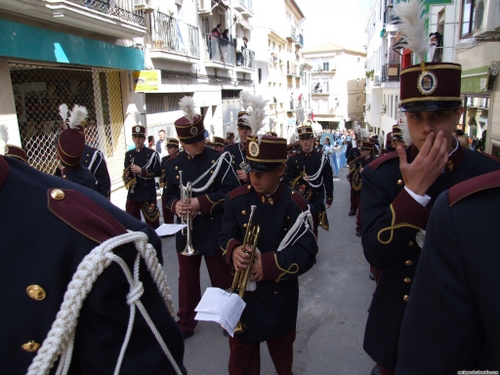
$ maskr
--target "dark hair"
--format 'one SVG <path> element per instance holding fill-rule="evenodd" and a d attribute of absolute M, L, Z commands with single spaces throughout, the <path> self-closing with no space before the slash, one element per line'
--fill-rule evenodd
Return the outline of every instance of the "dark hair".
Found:
<path fill-rule="evenodd" d="M 221 24 L 219 22 L 216 27 L 219 28 L 221 27 Z"/>

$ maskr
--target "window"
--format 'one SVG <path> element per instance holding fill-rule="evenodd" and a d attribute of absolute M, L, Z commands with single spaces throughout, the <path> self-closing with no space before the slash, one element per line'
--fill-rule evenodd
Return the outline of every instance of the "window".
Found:
<path fill-rule="evenodd" d="M 329 71 L 329 62 L 323 62 L 323 70 L 325 71 Z"/>
<path fill-rule="evenodd" d="M 462 0 L 462 12 L 461 16 L 460 35 L 460 39 L 465 38 L 471 35 L 473 30 L 474 24 L 474 17 L 475 5 L 477 0 Z"/>
<path fill-rule="evenodd" d="M 361 102 L 359 96 L 357 99 L 357 106 L 358 106 L 362 105 L 360 104 Z"/>

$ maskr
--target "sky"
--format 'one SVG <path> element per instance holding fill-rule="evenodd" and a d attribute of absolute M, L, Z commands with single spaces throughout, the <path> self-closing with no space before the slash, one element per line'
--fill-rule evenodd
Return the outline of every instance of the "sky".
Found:
<path fill-rule="evenodd" d="M 371 0 L 295 0 L 299 6 L 306 19 L 303 23 L 304 47 L 306 49 L 314 47 L 318 45 L 330 42 L 344 47 L 364 51 L 363 46 L 367 43 L 364 32 L 365 25 L 370 7 Z"/>

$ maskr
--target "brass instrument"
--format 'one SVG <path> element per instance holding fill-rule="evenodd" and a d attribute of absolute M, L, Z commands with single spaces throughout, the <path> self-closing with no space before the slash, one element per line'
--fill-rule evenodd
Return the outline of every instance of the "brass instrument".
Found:
<path fill-rule="evenodd" d="M 304 165 L 302 172 L 291 182 L 291 185 L 292 189 L 298 192 L 303 195 L 308 202 L 311 198 L 313 193 L 311 187 L 310 187 L 308 182 L 303 178 L 308 176 Z"/>
<path fill-rule="evenodd" d="M 191 213 L 188 213 L 185 219 L 181 217 L 181 222 L 187 225 L 185 230 L 183 229 L 181 233 L 186 237 L 186 246 L 180 254 L 187 256 L 197 255 L 198 251 L 193 248 L 192 243 L 192 231 L 193 227 Z M 182 171 L 179 171 L 180 185 L 180 196 L 182 201 L 189 204 L 192 197 L 192 186 L 191 182 L 187 182 L 186 186 L 183 185 L 182 180 Z"/>
<path fill-rule="evenodd" d="M 137 183 L 137 178 L 135 174 L 131 171 L 131 168 L 134 164 L 134 160 L 132 157 L 131 163 L 128 167 L 124 169 L 122 176 L 123 181 L 126 188 L 126 189 L 130 191 L 130 193 L 134 193 L 134 188 Z"/>
<path fill-rule="evenodd" d="M 251 247 L 250 261 L 248 267 L 244 270 L 235 271 L 232 284 L 229 290 L 232 293 L 236 293 L 243 299 L 250 277 L 250 270 L 253 263 L 261 226 L 251 224 L 256 207 L 256 206 L 252 204 L 249 220 L 247 224 L 246 231 L 242 246 L 243 250 L 245 251 L 247 245 Z M 244 332 L 244 328 L 240 320 L 235 329 L 234 333 L 240 333 Z"/>

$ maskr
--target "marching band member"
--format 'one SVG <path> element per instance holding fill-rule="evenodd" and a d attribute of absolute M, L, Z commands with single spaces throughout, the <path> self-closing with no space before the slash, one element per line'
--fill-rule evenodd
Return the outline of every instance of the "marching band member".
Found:
<path fill-rule="evenodd" d="M 287 144 L 286 139 L 265 135 L 256 135 L 263 119 L 257 115 L 268 101 L 263 101 L 259 107 L 249 110 L 250 115 L 246 120 L 253 128 L 253 136 L 249 137 L 247 158 L 250 168 L 250 183 L 232 191 L 225 198 L 221 233 L 219 239 L 227 261 L 238 271 L 250 267 L 252 288 L 247 288 L 244 298 L 246 305 L 240 320 L 245 331 L 229 338 L 230 351 L 229 368 L 229 375 L 260 375 L 260 342 L 266 341 L 273 362 L 278 375 L 292 375 L 293 355 L 293 344 L 295 339 L 299 292 L 298 276 L 309 270 L 314 264 L 317 251 L 317 244 L 309 207 L 303 196 L 280 181 L 285 172 L 285 163 L 287 159 Z M 256 207 L 253 221 L 261 227 L 253 264 L 249 264 L 251 247 L 242 248 L 250 212 L 252 204 Z"/>
<path fill-rule="evenodd" d="M 218 245 L 217 237 L 220 231 L 224 197 L 229 191 L 239 186 L 238 179 L 231 164 L 231 159 L 228 153 L 221 153 L 205 145 L 205 130 L 202 117 L 195 112 L 193 98 L 186 96 L 179 103 L 186 114 L 175 122 L 176 131 L 183 149 L 177 157 L 169 159 L 165 165 L 166 184 L 165 189 L 165 199 L 167 208 L 185 221 L 190 221 L 192 225 L 176 235 L 176 246 L 179 263 L 179 299 L 178 324 L 185 338 L 192 336 L 197 323 L 194 310 L 201 298 L 200 283 L 200 263 L 204 257 L 213 287 L 228 288 L 231 282 L 231 271 Z M 186 191 L 188 185 L 191 185 L 190 197 L 181 199 L 181 190 Z M 194 249 L 197 254 L 188 256 L 181 254 L 186 247 Z M 193 243 L 187 242 L 189 237 Z M 185 216 L 190 214 L 190 220 Z"/>
<path fill-rule="evenodd" d="M 2 240 L 0 270 L 1 278 L 0 297 L 4 304 L 0 311 L 0 369 L 3 374 L 16 375 L 63 374 L 100 375 L 118 373 L 124 375 L 174 375 L 187 374 L 182 362 L 184 349 L 182 336 L 172 316 L 173 308 L 162 269 L 161 241 L 153 230 L 116 207 L 100 194 L 73 182 L 45 174 L 14 158 L 0 156 L 0 206 L 5 214 L 0 216 L 0 236 Z M 137 240 L 141 245 L 137 249 L 131 239 Z M 152 324 L 148 324 L 143 312 L 147 313 Z M 163 342 L 166 353 L 158 341 Z M 138 249 L 143 256 L 138 259 Z"/>
<path fill-rule="evenodd" d="M 174 214 L 166 207 L 165 198 L 166 189 L 165 188 L 167 180 L 165 170 L 167 161 L 178 156 L 179 152 L 179 143 L 178 139 L 174 138 L 166 138 L 165 142 L 167 155 L 163 157 L 161 161 L 162 173 L 160 179 L 160 185 L 163 189 L 162 190 L 162 210 L 164 221 L 164 223 L 174 223 Z"/>
<path fill-rule="evenodd" d="M 464 111 L 460 95 L 461 66 L 453 63 L 425 63 L 427 44 L 424 37 L 414 37 L 420 30 L 425 31 L 424 5 L 417 0 L 412 0 L 397 5 L 395 15 L 402 19 L 399 25 L 410 50 L 415 51 L 421 63 L 402 69 L 400 76 L 400 109 L 405 113 L 406 123 L 413 144 L 406 149 L 397 146 L 396 152 L 381 156 L 364 168 L 361 201 L 362 241 L 364 253 L 368 262 L 382 272 L 374 293 L 365 330 L 364 349 L 381 367 L 381 375 L 393 373 L 396 367 L 400 329 L 407 302 L 411 298 L 411 290 L 432 205 L 441 192 L 466 179 L 499 169 L 500 165 L 492 159 L 462 148 L 452 134 Z"/>
<path fill-rule="evenodd" d="M 285 183 L 301 193 L 313 208 L 314 227 L 314 231 L 317 236 L 318 224 L 325 230 L 329 230 L 329 226 L 326 211 L 326 209 L 330 208 L 333 201 L 333 193 L 334 189 L 332 169 L 329 160 L 329 156 L 325 153 L 316 151 L 314 147 L 314 134 L 311 124 L 303 124 L 303 109 L 297 109 L 297 115 L 299 122 L 304 125 L 297 127 L 301 152 L 291 155 L 286 163 L 286 173 L 284 179 Z"/>
<path fill-rule="evenodd" d="M 134 125 L 132 131 L 132 138 L 136 148 L 126 152 L 124 166 L 124 178 L 125 184 L 128 190 L 126 205 L 126 211 L 139 220 L 141 219 L 141 210 L 146 221 L 152 228 L 159 228 L 159 211 L 157 204 L 155 177 L 161 175 L 161 166 L 158 152 L 149 148 L 144 146 L 146 138 L 146 130 L 144 126 L 138 125 Z"/>

